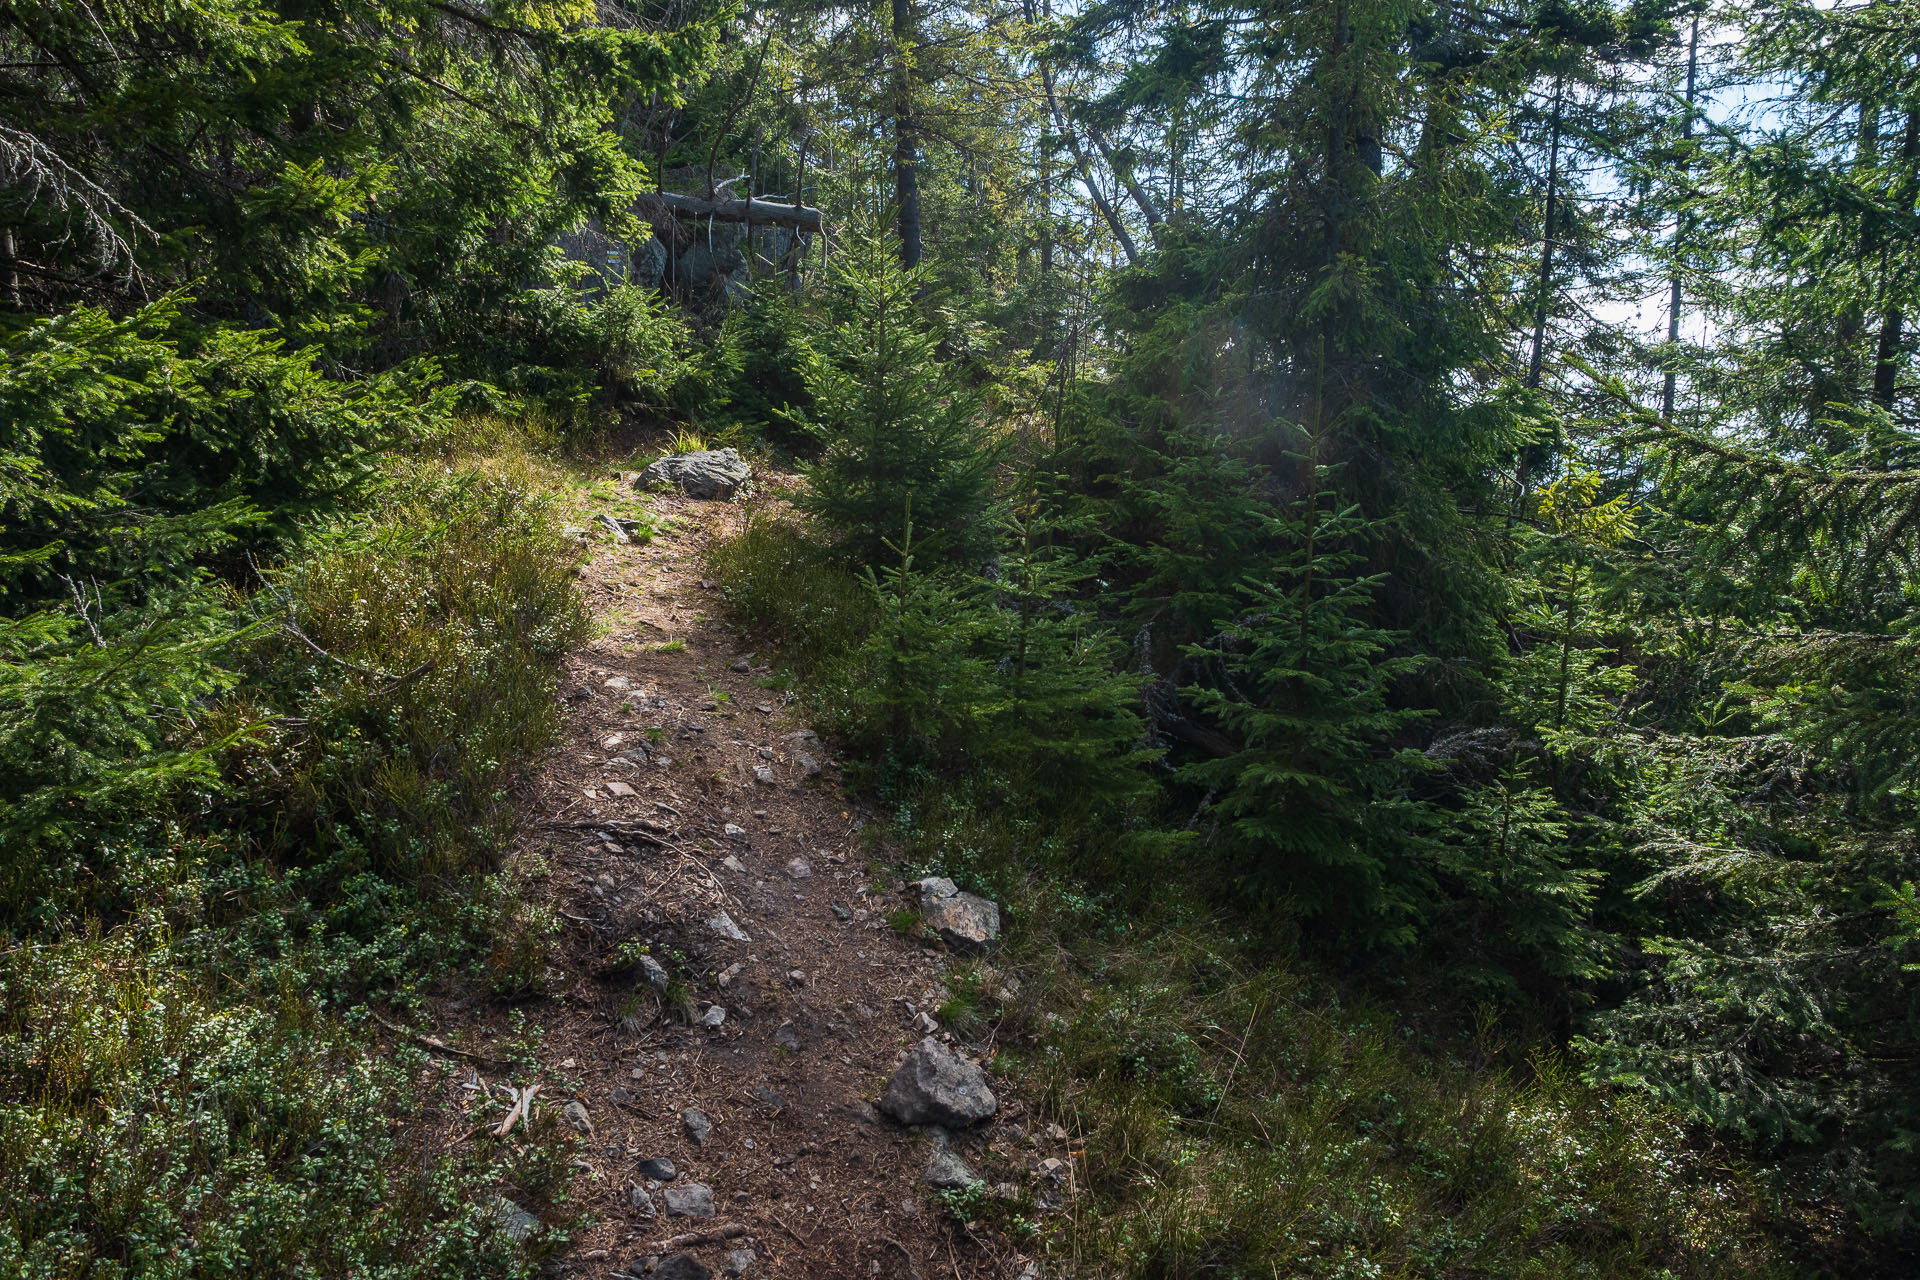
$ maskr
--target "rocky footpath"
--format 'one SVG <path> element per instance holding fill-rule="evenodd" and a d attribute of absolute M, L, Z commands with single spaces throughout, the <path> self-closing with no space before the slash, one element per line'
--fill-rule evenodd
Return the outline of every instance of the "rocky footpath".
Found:
<path fill-rule="evenodd" d="M 955 1217 L 939 1197 L 970 1188 L 1040 1214 L 1064 1195 L 1068 1139 L 994 1087 L 980 1047 L 963 1043 L 941 1024 L 945 966 L 992 950 L 1002 930 L 998 906 L 938 876 L 905 886 L 871 871 L 859 849 L 863 815 L 843 796 L 830 749 L 768 682 L 772 664 L 724 625 L 700 548 L 743 518 L 735 497 L 751 482 L 736 456 L 713 460 L 724 480 L 708 487 L 706 461 L 621 477 L 625 493 L 651 488 L 652 522 L 678 530 L 660 542 L 639 542 L 622 512 L 582 513 L 583 586 L 602 624 L 600 638 L 566 662 L 566 743 L 547 760 L 528 798 L 520 860 L 547 868 L 541 886 L 559 930 L 555 945 L 513 999 L 449 998 L 434 1013 L 460 1046 L 504 1044 L 518 1026 L 537 1041 L 538 1071 L 489 1072 L 493 1049 L 474 1049 L 471 1073 L 448 1101 L 487 1141 L 522 1141 L 531 1125 L 562 1124 L 574 1134 L 572 1208 L 585 1211 L 558 1274 L 691 1280 L 706 1276 L 1009 1277 L 1038 1274 L 1018 1245 Z M 517 1233 L 530 1238 L 561 1214 L 508 1201 Z M 918 908 L 919 937 L 901 937 L 887 922 L 903 903 Z M 511 1099 L 522 1119 L 499 1125 Z"/>

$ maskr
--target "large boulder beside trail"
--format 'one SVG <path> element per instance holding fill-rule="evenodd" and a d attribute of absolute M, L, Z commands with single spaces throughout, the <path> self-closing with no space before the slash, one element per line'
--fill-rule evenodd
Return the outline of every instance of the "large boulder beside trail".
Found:
<path fill-rule="evenodd" d="M 950 1129 L 963 1128 L 991 1117 L 997 1110 L 997 1101 L 981 1068 L 929 1036 L 914 1047 L 893 1074 L 877 1107 L 903 1125 L 937 1124 Z"/>
<path fill-rule="evenodd" d="M 928 877 L 909 886 L 917 895 L 924 924 L 938 935 L 947 946 L 958 952 L 975 953 L 986 952 L 998 943 L 1001 924 L 998 906 L 991 901 L 960 890 L 946 877 Z"/>
<path fill-rule="evenodd" d="M 752 469 L 733 447 L 723 449 L 684 453 L 662 457 L 650 463 L 642 473 L 637 486 L 644 489 L 662 481 L 675 485 L 690 497 L 700 499 L 731 500 L 752 478 Z"/>

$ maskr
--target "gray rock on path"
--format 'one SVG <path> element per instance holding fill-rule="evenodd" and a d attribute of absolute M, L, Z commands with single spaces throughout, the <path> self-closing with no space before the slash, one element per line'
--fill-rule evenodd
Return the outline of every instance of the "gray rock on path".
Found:
<path fill-rule="evenodd" d="M 677 1168 L 670 1159 L 659 1157 L 643 1159 L 637 1163 L 636 1170 L 643 1177 L 665 1183 L 673 1181 L 677 1176 Z"/>
<path fill-rule="evenodd" d="M 722 1271 L 729 1276 L 740 1276 L 745 1274 L 753 1265 L 756 1260 L 756 1253 L 751 1249 L 743 1248 L 729 1251 L 722 1262 Z"/>
<path fill-rule="evenodd" d="M 1000 913 L 996 904 L 976 895 L 959 891 L 952 881 L 944 877 L 927 877 L 910 886 L 918 893 L 923 921 L 950 947 L 957 951 L 978 953 L 987 951 L 997 944 L 1000 932 Z"/>
<path fill-rule="evenodd" d="M 594 1135 L 594 1128 L 588 1110 L 579 1099 L 568 1100 L 563 1109 L 563 1115 L 570 1127 L 583 1136 L 590 1137 Z"/>
<path fill-rule="evenodd" d="M 699 1020 L 699 1026 L 708 1029 L 717 1029 L 723 1025 L 727 1017 L 725 1008 L 717 1004 L 713 1004 L 708 1007 Z"/>
<path fill-rule="evenodd" d="M 711 1218 L 715 1216 L 715 1210 L 712 1190 L 704 1184 L 693 1183 L 678 1187 L 668 1187 L 662 1192 L 668 1215 L 697 1218 Z"/>
<path fill-rule="evenodd" d="M 503 1196 L 493 1199 L 492 1209 L 502 1228 L 512 1241 L 522 1242 L 542 1225 L 538 1218 Z"/>
<path fill-rule="evenodd" d="M 644 490 L 661 480 L 673 484 L 690 497 L 698 499 L 731 500 L 752 478 L 752 469 L 733 447 L 673 455 L 659 458 L 648 464 L 635 486 Z"/>
<path fill-rule="evenodd" d="M 713 1272 L 691 1254 L 683 1251 L 668 1255 L 657 1264 L 651 1272 L 642 1273 L 637 1269 L 629 1274 L 645 1274 L 649 1280 L 710 1280 Z"/>
<path fill-rule="evenodd" d="M 658 995 L 665 996 L 671 984 L 671 979 L 667 970 L 651 956 L 642 954 L 639 959 L 638 964 L 641 973 L 646 982 Z"/>
<path fill-rule="evenodd" d="M 773 1038 L 775 1045 L 791 1052 L 798 1052 L 801 1046 L 801 1042 L 797 1029 L 791 1021 L 786 1021 L 781 1023 L 774 1033 Z"/>
<path fill-rule="evenodd" d="M 981 1069 L 929 1036 L 912 1048 L 889 1081 L 878 1105 L 881 1110 L 904 1125 L 937 1124 L 951 1128 L 962 1128 L 986 1119 L 997 1111 L 997 1102 Z"/>
<path fill-rule="evenodd" d="M 689 1107 L 681 1113 L 682 1128 L 687 1137 L 697 1145 L 705 1145 L 711 1135 L 712 1123 L 701 1109 Z"/>
<path fill-rule="evenodd" d="M 612 537 L 618 545 L 629 545 L 644 532 L 644 526 L 637 520 L 618 518 L 603 513 L 596 516 L 597 521 Z"/>
<path fill-rule="evenodd" d="M 751 938 L 740 927 L 724 910 L 706 921 L 707 925 L 722 936 L 737 942 L 751 942 Z"/>
<path fill-rule="evenodd" d="M 637 1184 L 629 1184 L 629 1205 L 634 1214 L 643 1220 L 653 1220 L 657 1215 L 657 1211 L 651 1196 L 644 1187 Z"/>
<path fill-rule="evenodd" d="M 924 1176 L 927 1183 L 937 1189 L 955 1189 L 973 1185 L 982 1181 L 966 1161 L 942 1143 L 931 1154 Z"/>

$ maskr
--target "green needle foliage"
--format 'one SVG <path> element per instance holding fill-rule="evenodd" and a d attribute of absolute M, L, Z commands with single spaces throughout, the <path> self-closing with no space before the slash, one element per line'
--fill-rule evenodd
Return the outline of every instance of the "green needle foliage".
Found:
<path fill-rule="evenodd" d="M 1328 466 L 1314 465 L 1315 487 L 1273 520 L 1272 536 L 1285 547 L 1265 574 L 1244 586 L 1242 615 L 1212 642 L 1191 647 L 1188 656 L 1216 668 L 1215 680 L 1194 690 L 1195 702 L 1235 736 L 1241 748 L 1221 759 L 1189 765 L 1190 777 L 1214 794 L 1229 864 L 1257 895 L 1287 901 L 1304 917 L 1322 923 L 1340 938 L 1363 946 L 1411 944 L 1428 889 L 1420 842 L 1435 816 L 1409 793 L 1421 757 L 1393 740 L 1425 713 L 1392 704 L 1393 683 L 1420 669 L 1421 658 L 1391 653 L 1402 638 L 1367 623 L 1379 576 L 1356 571 L 1363 558 L 1354 547 L 1376 529 L 1354 506 L 1337 507 Z"/>
<path fill-rule="evenodd" d="M 989 543 L 992 524 L 987 515 L 994 458 L 983 434 L 975 400 L 952 378 L 937 355 L 935 339 L 914 306 L 922 280 L 899 266 L 895 251 L 879 236 L 855 242 L 834 280 L 836 323 L 822 338 L 820 357 L 808 371 L 813 420 L 822 440 L 822 456 L 806 470 L 808 489 L 800 501 L 855 563 L 871 567 L 889 563 L 900 555 L 889 543 L 911 506 L 922 558 L 977 564 Z"/>

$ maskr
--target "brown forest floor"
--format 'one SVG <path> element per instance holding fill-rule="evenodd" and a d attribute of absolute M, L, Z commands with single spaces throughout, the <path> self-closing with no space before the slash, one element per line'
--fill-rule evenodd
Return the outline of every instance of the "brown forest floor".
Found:
<path fill-rule="evenodd" d="M 450 994 L 431 1011 L 438 1034 L 474 1047 L 506 1042 L 516 1015 L 541 1038 L 538 1104 L 557 1120 L 578 1100 L 592 1126 L 571 1181 L 572 1208 L 585 1212 L 557 1274 L 601 1277 L 643 1273 L 658 1242 L 690 1232 L 744 1232 L 689 1249 L 718 1275 L 734 1250 L 753 1250 L 748 1277 L 837 1277 L 970 1280 L 1021 1275 L 1028 1260 L 956 1223 L 924 1181 L 930 1141 L 879 1116 L 870 1106 L 908 1046 L 919 1038 L 915 1020 L 940 1008 L 944 957 L 895 933 L 885 917 L 907 903 L 895 878 L 875 875 L 856 835 L 865 815 L 843 793 L 829 743 L 812 748 L 825 772 L 806 778 L 787 735 L 808 728 L 783 694 L 760 686 L 769 654 L 748 657 L 704 574 L 704 546 L 739 527 L 741 506 L 672 496 L 651 500 L 661 532 L 650 544 L 616 546 L 596 527 L 581 581 L 599 630 L 564 666 L 565 738 L 538 767 L 523 804 L 518 860 L 543 869 L 533 889 L 558 912 L 562 930 L 538 996 L 512 1005 Z M 1001 1113 L 978 1133 L 955 1136 L 955 1149 L 990 1181 L 1016 1175 L 1050 1152 L 1018 1100 L 1000 1088 Z M 638 1160 L 667 1157 L 679 1168 L 675 1187 L 701 1182 L 713 1190 L 712 1220 L 667 1216 L 662 1187 L 653 1187 L 654 1218 L 631 1204 Z M 617 952 L 642 942 L 668 967 L 692 999 L 675 1017 L 630 973 L 606 976 Z M 703 1147 L 684 1134 L 681 1113 L 691 1106 L 711 1117 L 712 1135 Z M 449 1078 L 448 1115 L 462 1121 L 474 1091 Z M 724 910 L 751 941 L 729 940 L 706 922 Z M 710 1003 L 727 1011 L 717 1029 L 696 1025 Z M 617 757 L 637 747 L 654 757 L 642 765 Z"/>

